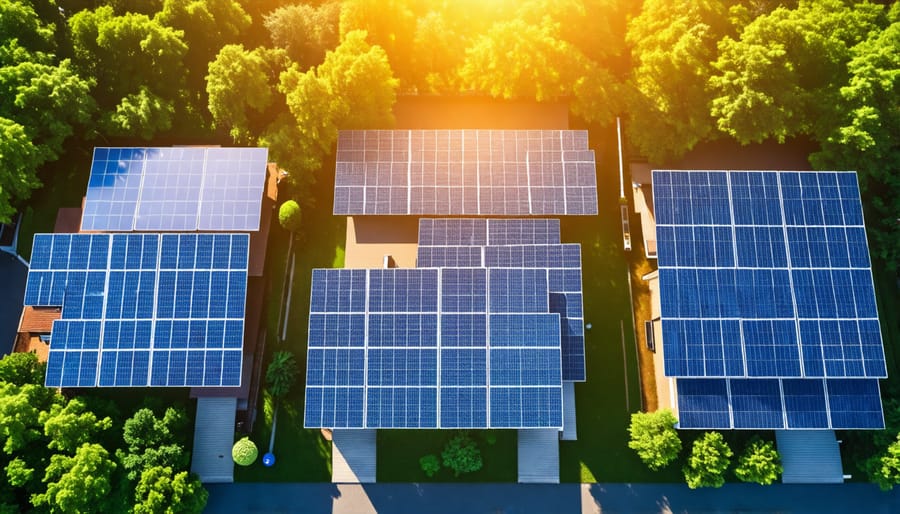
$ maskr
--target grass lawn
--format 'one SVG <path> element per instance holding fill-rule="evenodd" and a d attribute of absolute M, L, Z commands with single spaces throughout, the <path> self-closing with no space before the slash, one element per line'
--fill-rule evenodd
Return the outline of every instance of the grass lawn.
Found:
<path fill-rule="evenodd" d="M 459 431 L 449 430 L 379 430 L 377 436 L 377 477 L 379 482 L 515 482 L 517 478 L 517 446 L 516 432 L 512 430 L 473 430 L 468 432 L 482 453 L 483 467 L 479 471 L 454 477 L 452 471 L 443 467 L 435 476 L 428 478 L 420 468 L 419 459 L 428 454 L 433 454 L 439 458 L 443 447 Z"/>

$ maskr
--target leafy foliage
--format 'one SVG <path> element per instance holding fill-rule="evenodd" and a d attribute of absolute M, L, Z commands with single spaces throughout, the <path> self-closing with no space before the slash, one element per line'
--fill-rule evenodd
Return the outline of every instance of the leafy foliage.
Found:
<path fill-rule="evenodd" d="M 18 386 L 22 386 L 26 384 L 43 385 L 46 366 L 46 364 L 39 361 L 35 353 L 27 352 L 14 352 L 0 359 L 0 381 Z"/>
<path fill-rule="evenodd" d="M 154 466 L 144 470 L 136 487 L 134 514 L 152 514 L 163 512 L 174 514 L 198 514 L 202 512 L 208 500 L 208 494 L 196 476 L 189 475 L 186 471 L 175 473 L 170 467 Z"/>
<path fill-rule="evenodd" d="M 158 418 L 150 409 L 144 408 L 139 410 L 124 423 L 123 438 L 127 448 L 116 453 L 130 480 L 137 481 L 142 471 L 147 468 L 159 466 L 183 469 L 187 467 L 189 456 L 184 450 L 183 433 L 186 423 L 186 415 L 182 410 L 171 407 L 166 409 L 162 418 Z"/>
<path fill-rule="evenodd" d="M 706 432 L 702 437 L 694 441 L 691 453 L 683 470 L 687 484 L 692 490 L 701 487 L 712 487 L 717 488 L 722 486 L 725 480 L 724 475 L 729 465 L 733 454 L 720 432 Z"/>
<path fill-rule="evenodd" d="M 47 487 L 47 492 L 32 496 L 32 502 L 36 507 L 47 506 L 51 511 L 74 512 L 104 511 L 102 507 L 112 488 L 111 476 L 117 465 L 101 445 L 86 443 L 77 449 L 73 457 L 58 454 L 52 456 L 44 477 Z"/>
<path fill-rule="evenodd" d="M 264 23 L 274 46 L 285 49 L 292 61 L 298 63 L 302 69 L 321 64 L 327 51 L 332 50 L 339 44 L 339 30 L 338 25 L 341 8 L 340 1 L 330 1 L 317 6 L 304 3 L 293 4 L 280 7 L 266 15 Z"/>
<path fill-rule="evenodd" d="M 250 466 L 255 462 L 258 456 L 258 449 L 255 443 L 247 437 L 244 437 L 236 442 L 233 446 L 232 451 L 232 456 L 235 463 L 242 466 Z"/>
<path fill-rule="evenodd" d="M 678 422 L 669 409 L 663 409 L 650 413 L 639 412 L 632 414 L 629 429 L 630 436 L 629 447 L 637 452 L 642 461 L 652 470 L 657 470 L 667 465 L 676 459 L 682 447 L 681 441 L 674 426 Z"/>
<path fill-rule="evenodd" d="M 30 443 L 39 439 L 43 432 L 40 417 L 42 411 L 50 409 L 52 405 L 60 403 L 62 398 L 42 386 L 31 384 L 20 386 L 0 382 L 0 436 L 3 442 L 3 451 L 7 454 L 12 454 L 24 448 Z"/>
<path fill-rule="evenodd" d="M 267 386 L 270 393 L 277 398 L 284 397 L 290 390 L 296 381 L 299 371 L 297 363 L 293 353 L 286 351 L 278 351 L 273 354 L 272 360 L 267 368 L 266 377 Z"/>
<path fill-rule="evenodd" d="M 51 439 L 47 447 L 67 453 L 73 453 L 80 447 L 95 440 L 97 433 L 111 428 L 112 420 L 108 417 L 100 419 L 92 412 L 87 410 L 85 402 L 79 398 L 74 398 L 64 405 L 54 404 L 49 411 L 42 412 L 39 418 L 44 427 L 44 433 Z"/>
<path fill-rule="evenodd" d="M 283 228 L 292 232 L 298 232 L 302 227 L 302 222 L 301 209 L 295 200 L 287 200 L 279 207 L 279 222 Z"/>
<path fill-rule="evenodd" d="M 441 464 L 439 458 L 433 454 L 429 454 L 420 458 L 419 461 L 420 467 L 427 477 L 431 477 L 435 475 L 439 470 L 440 472 Z"/>
<path fill-rule="evenodd" d="M 463 433 L 453 437 L 445 446 L 441 454 L 443 466 L 451 469 L 457 477 L 461 474 L 470 473 L 481 469 L 483 464 L 481 454 L 474 440 L 469 437 L 468 434 Z"/>
<path fill-rule="evenodd" d="M 754 440 L 750 442 L 739 459 L 735 474 L 739 479 L 745 482 L 752 482 L 764 485 L 768 485 L 774 483 L 783 471 L 778 453 L 771 441 Z"/>

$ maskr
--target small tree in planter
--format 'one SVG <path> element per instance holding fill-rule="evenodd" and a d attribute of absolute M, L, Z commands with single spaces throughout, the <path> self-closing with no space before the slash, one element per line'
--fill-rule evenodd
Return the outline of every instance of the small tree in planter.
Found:
<path fill-rule="evenodd" d="M 741 481 L 758 483 L 764 485 L 768 485 L 774 483 L 783 471 L 779 455 L 772 442 L 757 439 L 750 442 L 745 451 L 739 459 L 735 474 Z"/>
<path fill-rule="evenodd" d="M 235 443 L 232 450 L 232 456 L 235 463 L 242 466 L 249 466 L 254 463 L 258 456 L 258 449 L 254 442 L 247 437 L 244 437 Z"/>
<path fill-rule="evenodd" d="M 283 228 L 294 233 L 298 232 L 301 228 L 302 217 L 301 214 L 301 210 L 297 202 L 293 200 L 287 200 L 280 206 L 278 216 L 279 222 Z"/>
<path fill-rule="evenodd" d="M 730 460 L 733 454 L 720 432 L 708 432 L 694 442 L 691 454 L 683 471 L 687 484 L 692 490 L 701 487 L 721 487 L 724 483 L 724 474 L 730 464 Z"/>
<path fill-rule="evenodd" d="M 481 454 L 475 442 L 466 434 L 463 433 L 452 438 L 447 444 L 441 454 L 443 465 L 453 470 L 455 476 L 480 470 L 483 464 Z"/>
<path fill-rule="evenodd" d="M 419 459 L 420 467 L 425 474 L 429 477 L 433 477 L 440 469 L 441 465 L 439 460 L 437 456 L 433 454 L 429 454 L 424 456 Z"/>

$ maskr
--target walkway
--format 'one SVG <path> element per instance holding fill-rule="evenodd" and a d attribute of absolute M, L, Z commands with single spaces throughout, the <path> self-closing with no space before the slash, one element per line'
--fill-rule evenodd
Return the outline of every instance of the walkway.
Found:
<path fill-rule="evenodd" d="M 792 513 L 831 513 L 864 512 L 868 514 L 887 514 L 900 512 L 900 487 L 883 494 L 872 484 L 812 485 L 776 485 L 765 487 L 746 484 L 729 484 L 719 489 L 691 490 L 680 484 L 569 484 L 555 485 L 533 484 L 337 484 L 328 483 L 267 484 L 209 484 L 208 513 L 258 513 L 361 514 L 376 513 L 421 514 L 505 514 L 546 513 L 561 514 L 660 513 L 715 513 L 724 512 L 759 513 L 767 512 Z"/>

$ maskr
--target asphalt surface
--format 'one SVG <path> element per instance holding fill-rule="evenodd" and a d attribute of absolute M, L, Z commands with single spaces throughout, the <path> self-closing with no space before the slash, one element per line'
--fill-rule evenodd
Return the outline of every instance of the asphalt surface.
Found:
<path fill-rule="evenodd" d="M 692 490 L 681 484 L 572 484 L 550 485 L 516 484 L 403 484 L 399 483 L 359 484 L 305 483 L 301 484 L 206 484 L 210 494 L 206 513 L 305 513 L 359 514 L 380 513 L 417 514 L 539 514 L 680 513 L 816 513 L 887 514 L 900 512 L 900 487 L 886 494 L 872 484 L 807 485 L 775 485 L 727 484 L 721 488 Z"/>
<path fill-rule="evenodd" d="M 27 272 L 27 267 L 13 255 L 4 252 L 0 252 L 0 296 L 0 357 L 7 355 L 11 351 L 14 342 L 19 320 L 21 316 Z"/>

